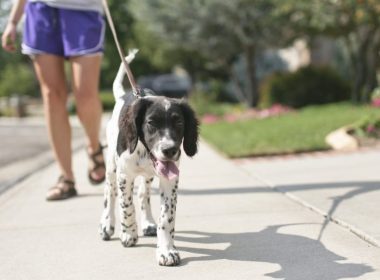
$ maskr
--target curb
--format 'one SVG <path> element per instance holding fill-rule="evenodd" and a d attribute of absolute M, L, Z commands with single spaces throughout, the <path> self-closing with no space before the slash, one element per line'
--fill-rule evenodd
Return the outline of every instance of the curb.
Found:
<path fill-rule="evenodd" d="M 48 166 L 54 162 L 54 158 L 51 150 L 49 150 L 36 157 L 29 158 L 29 159 L 13 163 L 1 169 L 0 173 L 0 177 L 11 178 L 0 185 L 0 197 L 11 188 L 16 185 L 20 183 L 26 179 L 31 175 L 44 168 Z M 81 149 L 85 147 L 85 139 L 77 139 L 72 142 L 73 152 L 74 153 Z M 23 172 L 19 171 L 23 170 Z"/>
<path fill-rule="evenodd" d="M 55 162 L 51 149 L 50 149 L 38 156 L 26 159 L 26 160 L 15 162 L 5 167 L 0 170 L 0 178 L 12 178 L 0 184 L 0 197 L 11 188 L 23 181 L 33 174 Z M 45 120 L 40 117 L 22 118 L 24 119 L 16 118 L 4 118 L 3 116 L 0 120 L 0 125 L 11 125 L 23 123 L 32 126 L 38 126 L 45 125 Z M 81 137 L 72 141 L 72 154 L 85 147 L 85 139 Z M 70 116 L 70 123 L 72 128 L 82 128 L 79 119 L 75 116 Z M 106 113 L 102 115 L 101 128 L 101 132 L 105 131 L 105 125 L 112 114 Z M 20 170 L 24 170 L 21 174 Z"/>

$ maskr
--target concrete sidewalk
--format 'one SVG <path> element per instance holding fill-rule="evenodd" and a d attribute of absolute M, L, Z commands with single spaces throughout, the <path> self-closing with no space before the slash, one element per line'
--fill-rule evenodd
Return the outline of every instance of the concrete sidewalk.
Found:
<path fill-rule="evenodd" d="M 324 228 L 323 238 L 318 240 L 324 221 L 323 216 L 299 204 L 254 178 L 255 173 L 250 166 L 238 165 L 221 157 L 202 142 L 199 155 L 192 160 L 184 158 L 181 168 L 181 178 L 176 225 L 176 244 L 181 253 L 182 263 L 179 267 L 159 267 L 155 260 L 156 238 L 140 238 L 137 247 L 123 248 L 117 238 L 107 242 L 102 241 L 97 232 L 103 201 L 101 187 L 91 187 L 87 181 L 85 172 L 87 165 L 85 151 L 77 152 L 74 158 L 80 197 L 68 201 L 51 203 L 44 202 L 45 190 L 56 180 L 58 173 L 56 166 L 49 166 L 41 170 L 0 196 L 0 279 L 12 280 L 25 279 L 30 280 L 59 279 L 270 279 L 316 280 L 359 279 L 380 279 L 380 250 L 361 239 L 345 228 L 333 223 Z M 152 200 L 153 211 L 156 217 L 159 209 L 157 192 L 153 191 Z M 305 180 L 305 184 L 314 182 Z"/>
<path fill-rule="evenodd" d="M 359 236 L 380 247 L 380 148 L 341 154 L 321 154 L 317 156 L 309 155 L 287 159 L 281 159 L 265 161 L 240 160 L 240 164 L 247 172 L 267 185 L 283 193 L 304 205 L 330 218 L 335 222 L 349 229 Z M 318 238 L 323 238 L 323 232 L 329 223 L 324 223 Z"/>

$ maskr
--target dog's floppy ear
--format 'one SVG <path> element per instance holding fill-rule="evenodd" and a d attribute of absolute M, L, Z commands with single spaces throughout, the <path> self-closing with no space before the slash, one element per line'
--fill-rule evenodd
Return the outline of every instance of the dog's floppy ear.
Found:
<path fill-rule="evenodd" d="M 185 125 L 184 126 L 184 132 L 183 147 L 185 152 L 189 157 L 193 156 L 197 153 L 198 147 L 199 124 L 194 112 L 190 106 L 186 103 L 185 102 L 181 102 L 180 104 L 184 118 Z"/>
<path fill-rule="evenodd" d="M 151 103 L 151 101 L 144 98 L 139 98 L 132 103 L 126 110 L 127 111 L 122 110 L 119 122 L 119 131 L 117 147 L 117 152 L 119 155 L 126 150 L 128 149 L 131 154 L 135 151 L 138 141 L 139 137 L 142 137 L 142 126 L 145 114 L 147 108 Z"/>

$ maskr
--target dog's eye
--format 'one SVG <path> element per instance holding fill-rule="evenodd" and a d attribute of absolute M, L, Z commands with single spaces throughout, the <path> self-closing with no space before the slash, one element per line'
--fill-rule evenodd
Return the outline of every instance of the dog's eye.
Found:
<path fill-rule="evenodd" d="M 149 126 L 154 127 L 156 126 L 156 123 L 152 120 L 148 120 L 147 123 Z"/>
<path fill-rule="evenodd" d="M 147 123 L 147 127 L 149 132 L 152 133 L 154 133 L 157 129 L 157 123 L 152 120 L 149 120 Z"/>
<path fill-rule="evenodd" d="M 174 124 L 177 126 L 179 126 L 183 125 L 183 120 L 179 119 L 175 119 L 177 120 L 174 120 Z"/>
<path fill-rule="evenodd" d="M 181 126 L 183 123 L 182 117 L 181 119 L 178 115 L 173 115 L 172 118 L 172 123 L 177 126 Z"/>

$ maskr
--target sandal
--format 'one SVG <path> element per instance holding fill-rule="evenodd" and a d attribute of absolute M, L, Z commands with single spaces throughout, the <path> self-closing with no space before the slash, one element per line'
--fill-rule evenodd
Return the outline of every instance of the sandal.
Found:
<path fill-rule="evenodd" d="M 106 147 L 99 144 L 99 148 L 97 151 L 92 154 L 88 153 L 90 164 L 88 171 L 88 178 L 91 183 L 91 184 L 96 185 L 101 183 L 105 180 L 105 165 L 103 153 L 103 149 Z M 97 169 L 104 168 L 104 174 L 101 178 L 97 179 L 96 179 L 92 176 L 93 172 L 99 170 Z"/>
<path fill-rule="evenodd" d="M 49 189 L 46 199 L 48 201 L 52 201 L 68 199 L 77 195 L 77 192 L 75 188 L 75 182 L 64 178 L 63 176 L 60 176 L 56 185 Z"/>

